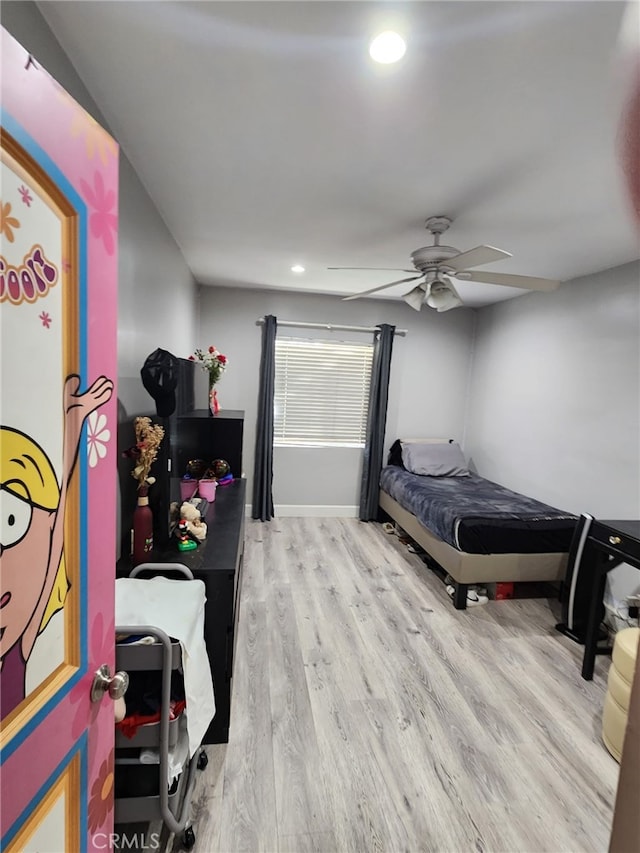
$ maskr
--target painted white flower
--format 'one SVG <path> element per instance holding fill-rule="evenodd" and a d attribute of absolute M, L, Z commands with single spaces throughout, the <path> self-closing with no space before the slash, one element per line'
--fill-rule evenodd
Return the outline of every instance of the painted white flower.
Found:
<path fill-rule="evenodd" d="M 107 416 L 94 410 L 88 417 L 87 442 L 88 452 L 88 459 L 90 467 L 95 468 L 99 461 L 107 455 L 107 445 L 110 440 L 111 436 L 110 430 L 106 428 L 107 422 Z"/>

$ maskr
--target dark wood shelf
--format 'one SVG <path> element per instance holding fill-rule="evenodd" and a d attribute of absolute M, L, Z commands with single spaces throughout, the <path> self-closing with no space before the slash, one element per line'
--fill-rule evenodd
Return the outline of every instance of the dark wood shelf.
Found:
<path fill-rule="evenodd" d="M 244 414 L 243 410 L 222 410 L 215 416 L 211 415 L 208 409 L 195 409 L 175 417 L 175 425 L 171 432 L 171 475 L 179 478 L 185 474 L 188 462 L 193 459 L 203 459 L 208 466 L 215 459 L 225 459 L 229 464 L 233 475 L 238 478 L 242 477 L 242 453 Z"/>

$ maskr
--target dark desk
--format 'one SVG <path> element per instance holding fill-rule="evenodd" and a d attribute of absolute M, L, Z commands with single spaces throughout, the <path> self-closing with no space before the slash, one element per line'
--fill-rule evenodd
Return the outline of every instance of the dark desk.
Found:
<path fill-rule="evenodd" d="M 592 680 L 596 655 L 599 651 L 597 646 L 599 626 L 603 616 L 603 600 L 607 573 L 622 563 L 627 563 L 640 570 L 640 521 L 634 520 L 598 520 L 594 519 L 589 528 L 581 560 L 584 570 L 592 580 L 582 672 L 582 677 L 586 680 Z"/>
<path fill-rule="evenodd" d="M 166 549 L 154 551 L 148 562 L 181 563 L 188 567 L 196 578 L 204 581 L 206 594 L 204 633 L 214 686 L 216 714 L 203 740 L 204 744 L 228 742 L 231 701 L 231 687 L 242 573 L 246 480 L 237 478 L 231 485 L 218 487 L 216 499 L 208 508 L 205 520 L 208 527 L 206 541 L 193 551 L 180 552 L 173 541 Z M 117 576 L 127 576 L 131 568 L 130 560 L 119 560 L 117 568 Z"/>

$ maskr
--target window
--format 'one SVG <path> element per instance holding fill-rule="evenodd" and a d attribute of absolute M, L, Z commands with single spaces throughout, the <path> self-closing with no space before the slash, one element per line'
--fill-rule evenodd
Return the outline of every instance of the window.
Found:
<path fill-rule="evenodd" d="M 365 442 L 373 348 L 373 344 L 312 340 L 296 338 L 277 338 L 275 353 L 274 445 L 363 446 Z"/>

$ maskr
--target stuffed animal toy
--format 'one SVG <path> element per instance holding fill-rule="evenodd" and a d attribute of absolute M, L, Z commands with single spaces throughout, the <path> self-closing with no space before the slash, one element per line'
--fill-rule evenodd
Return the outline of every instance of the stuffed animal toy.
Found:
<path fill-rule="evenodd" d="M 180 516 L 181 520 L 186 522 L 187 532 L 194 538 L 199 541 L 205 540 L 207 533 L 207 525 L 201 518 L 199 511 L 194 505 L 188 502 L 184 502 L 180 508 Z"/>

